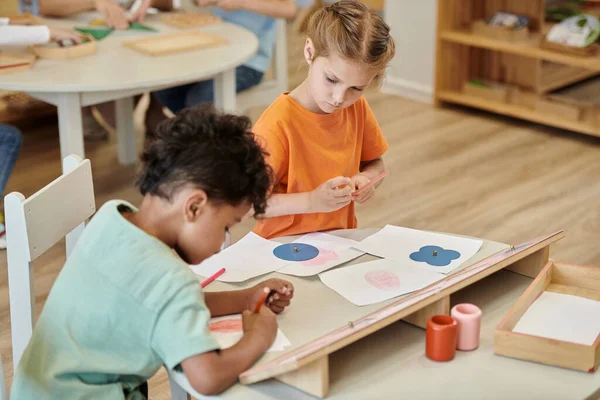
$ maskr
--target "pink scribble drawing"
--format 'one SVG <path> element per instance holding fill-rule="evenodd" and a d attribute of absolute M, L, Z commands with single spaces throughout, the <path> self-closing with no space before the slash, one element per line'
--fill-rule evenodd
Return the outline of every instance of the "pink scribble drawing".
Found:
<path fill-rule="evenodd" d="M 378 289 L 383 290 L 397 290 L 400 286 L 400 282 L 398 276 L 391 272 L 384 270 L 376 270 L 368 272 L 365 276 L 365 280 L 373 286 Z"/>
<path fill-rule="evenodd" d="M 303 266 L 321 266 L 331 261 L 335 261 L 339 258 L 338 254 L 334 251 L 318 248 L 319 254 L 313 259 L 302 262 Z"/>
<path fill-rule="evenodd" d="M 219 321 L 210 322 L 208 327 L 211 332 L 222 333 L 237 333 L 243 331 L 243 325 L 241 319 L 227 319 Z"/>

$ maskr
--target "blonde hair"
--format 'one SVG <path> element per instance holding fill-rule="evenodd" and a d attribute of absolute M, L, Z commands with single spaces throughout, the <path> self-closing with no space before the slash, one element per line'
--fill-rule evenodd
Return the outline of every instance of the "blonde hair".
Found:
<path fill-rule="evenodd" d="M 390 28 L 380 16 L 360 1 L 341 0 L 330 5 L 316 9 L 305 27 L 307 36 L 312 40 L 315 51 L 315 57 L 337 54 L 350 61 L 358 62 L 367 67 L 377 71 L 377 75 L 381 75 L 390 61 L 394 57 L 395 51 L 394 41 L 390 34 Z"/>

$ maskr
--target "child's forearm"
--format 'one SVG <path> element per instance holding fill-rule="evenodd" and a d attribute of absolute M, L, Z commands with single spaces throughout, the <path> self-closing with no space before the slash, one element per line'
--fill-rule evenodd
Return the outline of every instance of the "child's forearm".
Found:
<path fill-rule="evenodd" d="M 218 292 L 204 292 L 204 300 L 207 307 L 210 311 L 212 317 L 216 317 L 226 315 L 237 314 L 242 312 L 250 307 L 248 303 L 249 299 L 249 295 L 248 290 L 236 290 L 238 291 Z"/>
<path fill-rule="evenodd" d="M 243 8 L 249 11 L 253 12 L 274 18 L 292 19 L 296 16 L 297 8 L 293 0 L 247 0 L 243 2 Z"/>
<path fill-rule="evenodd" d="M 95 10 L 95 0 L 40 0 L 39 6 L 40 8 L 40 13 L 42 16 L 61 17 L 66 17 L 87 11 Z"/>
<path fill-rule="evenodd" d="M 280 194 L 274 194 L 269 198 L 266 211 L 263 217 L 268 218 L 277 217 L 285 215 L 291 215 L 312 213 L 311 192 L 301 192 L 303 193 Z"/>
<path fill-rule="evenodd" d="M 253 365 L 269 347 L 270 343 L 262 337 L 253 332 L 249 332 L 244 334 L 241 340 L 233 346 L 219 352 L 213 352 L 199 355 L 188 358 L 181 363 L 184 372 L 190 383 L 195 390 L 204 395 L 215 395 L 220 393 L 236 383 L 239 375 Z"/>
<path fill-rule="evenodd" d="M 371 180 L 375 178 L 385 171 L 385 166 L 383 160 L 380 158 L 379 158 L 361 163 L 360 168 L 360 174 L 365 176 Z M 377 183 L 376 182 L 375 187 L 379 186 L 381 183 L 381 181 Z"/>

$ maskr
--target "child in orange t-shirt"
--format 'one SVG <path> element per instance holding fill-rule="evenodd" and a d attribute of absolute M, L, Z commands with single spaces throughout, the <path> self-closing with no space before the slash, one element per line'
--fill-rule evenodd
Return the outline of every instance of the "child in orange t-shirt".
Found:
<path fill-rule="evenodd" d="M 253 130 L 260 138 L 269 155 L 269 161 L 276 175 L 275 184 L 264 218 L 256 225 L 255 232 L 265 238 L 319 231 L 357 227 L 353 202 L 364 203 L 374 195 L 375 186 L 353 195 L 355 191 L 366 185 L 385 170 L 381 156 L 388 150 L 388 145 L 370 107 L 362 94 L 371 83 L 382 75 L 388 63 L 394 57 L 395 45 L 384 20 L 360 2 L 342 0 L 324 8 L 315 13 L 308 24 L 304 55 L 309 67 L 308 77 L 293 91 L 281 95 L 260 117 Z"/>

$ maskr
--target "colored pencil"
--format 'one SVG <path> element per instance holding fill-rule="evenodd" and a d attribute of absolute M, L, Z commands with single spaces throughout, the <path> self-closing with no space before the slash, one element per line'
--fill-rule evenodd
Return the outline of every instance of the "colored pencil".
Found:
<path fill-rule="evenodd" d="M 265 302 L 270 292 L 270 289 L 266 287 L 264 289 L 263 287 L 263 292 L 256 306 L 254 311 L 255 313 L 259 313 L 262 306 Z"/>
<path fill-rule="evenodd" d="M 389 173 L 390 172 L 386 170 L 376 177 L 374 178 L 367 184 L 361 188 L 353 192 L 352 191 L 352 196 L 356 196 L 358 195 L 386 177 Z"/>
<path fill-rule="evenodd" d="M 201 283 L 201 287 L 204 288 L 213 281 L 220 276 L 226 271 L 225 268 L 221 268 L 221 269 L 211 276 L 205 280 Z"/>

